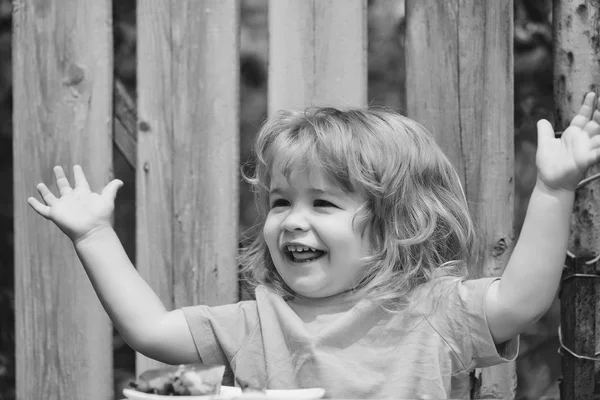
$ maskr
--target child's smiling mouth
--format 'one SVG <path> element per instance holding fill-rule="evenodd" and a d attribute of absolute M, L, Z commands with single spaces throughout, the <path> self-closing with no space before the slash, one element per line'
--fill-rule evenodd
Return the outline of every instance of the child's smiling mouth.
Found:
<path fill-rule="evenodd" d="M 293 245 L 289 245 L 284 247 L 284 253 L 287 258 L 291 261 L 295 263 L 306 263 L 318 260 L 328 253 L 324 251 L 320 250 L 306 246 Z"/>

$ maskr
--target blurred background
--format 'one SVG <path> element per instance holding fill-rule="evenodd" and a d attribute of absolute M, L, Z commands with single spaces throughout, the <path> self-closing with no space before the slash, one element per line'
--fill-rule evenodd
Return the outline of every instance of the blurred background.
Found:
<path fill-rule="evenodd" d="M 515 146 L 515 204 L 516 234 L 520 229 L 535 178 L 536 121 L 541 118 L 553 121 L 551 0 L 514 0 Z M 0 317 L 0 400 L 15 399 L 14 312 L 13 202 L 12 127 L 11 22 L 12 5 L 10 0 L 0 0 L 0 184 Z M 368 98 L 370 104 L 387 106 L 402 113 L 405 109 L 404 36 L 404 0 L 368 0 Z M 267 113 L 267 0 L 240 0 L 242 5 L 241 22 L 241 119 L 240 163 L 249 161 L 254 136 Z M 521 351 L 517 362 L 519 399 L 559 399 L 557 379 L 560 375 L 560 357 L 557 352 L 559 346 L 557 332 L 560 319 L 558 303 L 556 302 L 548 314 L 521 337 Z M 115 77 L 121 80 L 134 98 L 136 90 L 136 23 L 135 0 L 114 1 L 114 25 Z M 115 175 L 125 183 L 117 199 L 115 227 L 131 259 L 135 262 L 135 172 L 115 149 L 114 155 Z M 134 378 L 134 352 L 114 333 L 115 392 L 118 399 L 122 389 Z M 252 195 L 244 183 L 240 182 L 240 235 L 254 224 L 256 216 Z"/>

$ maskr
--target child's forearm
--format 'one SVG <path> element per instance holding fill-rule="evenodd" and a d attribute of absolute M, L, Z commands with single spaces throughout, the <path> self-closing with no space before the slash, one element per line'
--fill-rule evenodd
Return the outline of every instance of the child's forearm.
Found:
<path fill-rule="evenodd" d="M 570 231 L 570 218 L 572 211 L 574 199 L 574 192 L 567 190 L 553 190 L 538 181 L 531 195 L 527 213 L 520 236 L 499 284 L 497 296 L 498 304 L 513 315 L 516 319 L 515 323 L 527 324 L 533 322 L 542 317 L 552 304 L 559 286 L 565 259 Z"/>
<path fill-rule="evenodd" d="M 148 341 L 147 335 L 151 334 L 152 330 L 167 312 L 162 302 L 138 273 L 127 256 L 114 230 L 109 227 L 99 229 L 88 236 L 74 243 L 76 251 L 104 308 L 123 337 L 135 350 L 143 352 L 139 347 L 143 347 Z"/>

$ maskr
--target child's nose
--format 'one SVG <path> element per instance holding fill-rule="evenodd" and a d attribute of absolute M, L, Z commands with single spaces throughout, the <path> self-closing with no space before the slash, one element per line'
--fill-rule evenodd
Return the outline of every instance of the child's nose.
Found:
<path fill-rule="evenodd" d="M 305 231 L 309 229 L 309 225 L 306 213 L 306 211 L 299 208 L 292 207 L 281 223 L 281 230 L 293 231 L 298 230 Z"/>

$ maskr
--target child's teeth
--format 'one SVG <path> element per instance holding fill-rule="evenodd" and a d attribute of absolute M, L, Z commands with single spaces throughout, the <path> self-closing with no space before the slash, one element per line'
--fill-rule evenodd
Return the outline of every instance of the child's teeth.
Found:
<path fill-rule="evenodd" d="M 307 246 L 303 246 L 292 245 L 288 246 L 288 250 L 291 251 L 299 252 L 306 251 L 316 251 L 316 249 Z"/>
<path fill-rule="evenodd" d="M 319 251 L 306 251 L 298 252 L 294 251 L 293 253 L 292 251 L 292 258 L 297 262 L 307 262 L 321 257 L 324 253 Z"/>

